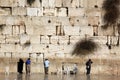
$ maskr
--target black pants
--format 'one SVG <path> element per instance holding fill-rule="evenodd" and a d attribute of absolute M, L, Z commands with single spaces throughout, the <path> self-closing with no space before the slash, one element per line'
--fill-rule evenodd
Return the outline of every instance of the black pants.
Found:
<path fill-rule="evenodd" d="M 48 74 L 48 67 L 45 67 L 45 74 Z"/>
<path fill-rule="evenodd" d="M 86 74 L 90 74 L 90 70 L 92 70 L 90 68 L 86 68 L 87 71 Z"/>

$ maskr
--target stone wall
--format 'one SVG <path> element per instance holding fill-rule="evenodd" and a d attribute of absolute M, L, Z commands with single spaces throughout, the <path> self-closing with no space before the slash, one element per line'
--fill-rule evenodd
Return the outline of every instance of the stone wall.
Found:
<path fill-rule="evenodd" d="M 93 62 L 94 62 L 93 66 L 93 70 L 92 73 L 97 74 L 102 73 L 113 74 L 118 75 L 120 71 L 117 66 L 120 66 L 119 60 L 119 56 L 120 48 L 117 42 L 119 42 L 117 30 L 117 28 L 114 29 L 112 28 L 105 30 L 104 31 L 101 27 L 103 24 L 103 19 L 104 11 L 102 10 L 102 6 L 103 0 L 35 0 L 31 5 L 27 3 L 27 0 L 0 0 L 0 72 L 5 72 L 5 71 L 4 67 L 9 66 L 10 70 L 10 72 L 17 72 L 17 62 L 19 58 L 24 58 L 24 62 L 28 57 L 31 57 L 32 63 L 32 72 L 39 72 L 43 73 L 43 53 L 46 59 L 47 57 L 51 62 L 50 72 L 57 72 L 55 71 L 61 72 L 62 68 L 62 64 L 63 62 L 72 64 L 77 63 L 79 68 L 79 72 L 81 73 L 85 73 L 85 62 L 88 58 L 92 58 Z M 99 49 L 92 54 L 90 55 L 77 57 L 71 55 L 71 51 L 73 50 L 75 43 L 82 39 L 86 37 L 92 39 L 100 45 Z M 111 45 L 111 50 L 106 44 L 106 42 Z M 37 53 L 41 53 L 42 54 L 37 54 Z"/>

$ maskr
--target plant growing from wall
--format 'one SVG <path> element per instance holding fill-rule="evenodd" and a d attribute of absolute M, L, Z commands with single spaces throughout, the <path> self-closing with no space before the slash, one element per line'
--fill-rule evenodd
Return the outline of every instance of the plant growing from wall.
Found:
<path fill-rule="evenodd" d="M 120 27 L 119 27 L 120 21 L 119 21 L 119 17 L 120 17 L 120 10 L 119 10 L 119 6 L 120 6 L 120 0 L 104 0 L 104 2 L 103 2 L 103 9 L 105 12 L 103 19 L 104 20 L 104 26 L 102 26 L 103 29 L 107 29 L 108 27 L 113 27 L 114 34 L 113 35 L 115 35 L 115 31 L 117 31 L 115 29 L 116 26 L 118 28 L 118 33 L 120 35 Z M 119 38 L 118 38 L 118 40 L 116 45 L 118 46 L 119 45 Z M 111 49 L 111 47 L 109 48 L 109 46 L 112 46 L 110 45 L 108 46 L 109 49 Z M 119 37 L 119 36 L 118 36 Z"/>
<path fill-rule="evenodd" d="M 24 43 L 24 47 L 26 47 L 30 46 L 31 42 L 30 41 L 26 41 L 26 43 Z"/>
<path fill-rule="evenodd" d="M 32 3 L 34 3 L 35 1 L 35 0 L 27 0 L 27 2 L 31 7 Z"/>
<path fill-rule="evenodd" d="M 112 26 L 116 25 L 117 21 L 118 23 L 119 15 L 119 5 L 120 1 L 118 0 L 104 0 L 103 5 L 103 9 L 105 12 L 103 20 L 104 20 L 104 24 L 103 28 L 105 29 Z"/>
<path fill-rule="evenodd" d="M 76 56 L 80 55 L 78 56 L 82 55 L 86 55 L 92 53 L 96 50 L 97 50 L 98 46 L 99 45 L 92 40 L 90 39 L 86 40 L 88 39 L 84 39 L 76 43 L 74 50 L 72 51 L 72 55 L 76 55 Z"/>

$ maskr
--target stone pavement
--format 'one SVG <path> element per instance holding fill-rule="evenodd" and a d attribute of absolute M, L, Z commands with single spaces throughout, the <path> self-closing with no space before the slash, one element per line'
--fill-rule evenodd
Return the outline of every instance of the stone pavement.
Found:
<path fill-rule="evenodd" d="M 91 75 L 87 76 L 83 74 L 81 75 L 82 74 L 74 75 L 59 75 L 61 74 L 56 75 L 48 74 L 49 75 L 39 74 L 32 74 L 28 75 L 24 74 L 18 74 L 12 73 L 8 75 L 2 74 L 1 72 L 0 76 L 0 80 L 120 80 L 120 76 L 116 76 L 106 75 Z"/>

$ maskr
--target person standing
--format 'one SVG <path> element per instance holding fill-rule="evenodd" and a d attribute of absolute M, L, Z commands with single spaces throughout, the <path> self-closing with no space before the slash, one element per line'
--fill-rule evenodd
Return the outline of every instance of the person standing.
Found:
<path fill-rule="evenodd" d="M 29 57 L 26 61 L 26 73 L 29 74 L 30 74 L 30 69 L 31 61 Z"/>
<path fill-rule="evenodd" d="M 90 58 L 86 63 L 86 71 L 87 69 L 86 75 L 89 75 L 91 70 L 91 64 L 93 63 Z"/>
<path fill-rule="evenodd" d="M 44 64 L 45 74 L 48 74 L 49 66 L 50 63 L 48 59 L 45 59 Z"/>
<path fill-rule="evenodd" d="M 23 72 L 22 73 L 23 69 L 23 65 L 24 61 L 20 58 L 18 64 L 18 72 L 22 74 Z"/>

